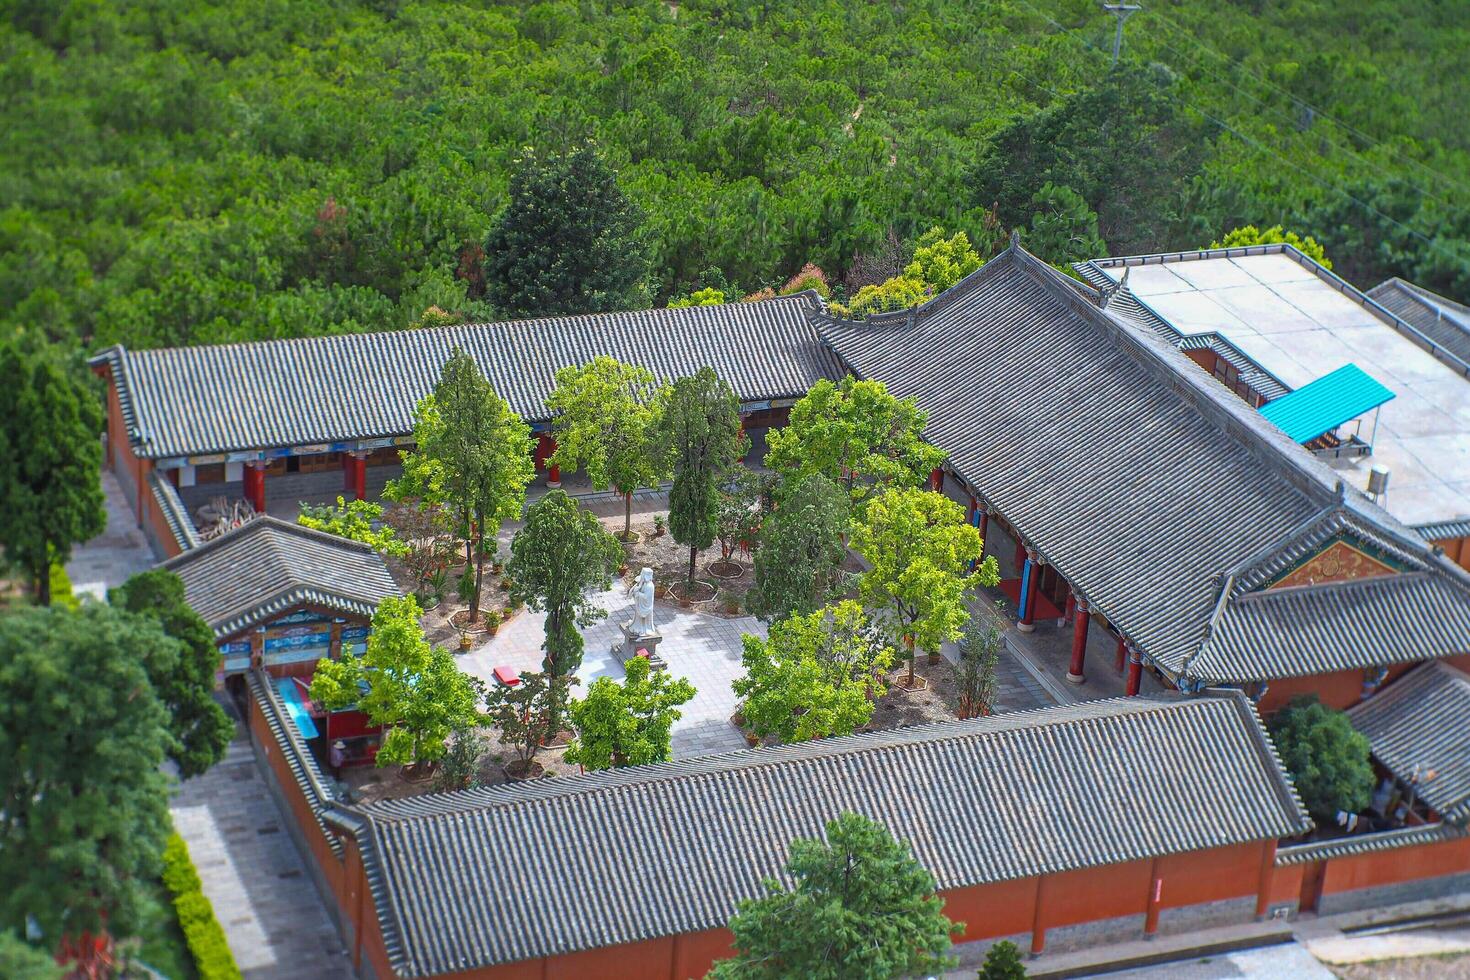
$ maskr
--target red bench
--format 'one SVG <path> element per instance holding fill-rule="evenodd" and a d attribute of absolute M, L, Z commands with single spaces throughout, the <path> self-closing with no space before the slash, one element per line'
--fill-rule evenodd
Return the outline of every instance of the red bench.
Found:
<path fill-rule="evenodd" d="M 493 669 L 493 673 L 497 683 L 507 687 L 513 687 L 521 684 L 521 679 L 517 671 L 513 668 L 509 666 L 499 666 Z"/>

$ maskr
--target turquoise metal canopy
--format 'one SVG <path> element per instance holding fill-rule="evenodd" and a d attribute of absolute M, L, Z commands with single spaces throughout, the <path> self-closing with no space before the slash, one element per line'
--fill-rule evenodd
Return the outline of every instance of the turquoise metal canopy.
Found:
<path fill-rule="evenodd" d="M 1354 364 L 1350 363 L 1262 406 L 1259 412 L 1295 441 L 1304 444 L 1334 430 L 1338 426 L 1361 416 L 1394 398 L 1396 394 Z"/>

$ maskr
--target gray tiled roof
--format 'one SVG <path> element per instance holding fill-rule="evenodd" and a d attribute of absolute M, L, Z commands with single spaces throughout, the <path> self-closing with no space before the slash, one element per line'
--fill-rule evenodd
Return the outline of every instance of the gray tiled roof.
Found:
<path fill-rule="evenodd" d="M 170 479 L 156 469 L 149 472 L 149 484 L 151 492 L 160 511 L 177 544 L 184 551 L 197 547 L 200 541 L 196 528 L 174 486 Z"/>
<path fill-rule="evenodd" d="M 665 380 L 711 366 L 748 402 L 800 396 L 818 379 L 840 377 L 841 369 L 805 318 L 820 303 L 814 293 L 757 302 L 550 318 L 371 334 L 358 334 L 140 351 L 110 348 L 92 359 L 112 365 L 125 420 L 139 456 L 157 458 L 396 436 L 411 433 L 413 408 L 431 389 L 455 346 L 470 352 L 499 394 L 527 421 L 545 421 L 556 370 L 603 354 L 646 367 Z"/>
<path fill-rule="evenodd" d="M 1391 850 L 1402 847 L 1413 847 L 1464 837 L 1464 829 L 1441 823 L 1436 823 L 1418 827 L 1407 827 L 1375 833 L 1367 833 L 1283 847 L 1278 850 L 1275 861 L 1276 866 L 1289 866 L 1363 854 Z"/>
<path fill-rule="evenodd" d="M 334 791 L 323 774 L 317 761 L 283 706 L 270 678 L 263 670 L 255 669 L 247 674 L 250 692 L 260 709 L 274 740 L 315 820 L 317 825 L 331 849 L 340 856 L 343 850 L 342 842 L 336 834 L 329 831 L 321 815 L 336 799 Z"/>
<path fill-rule="evenodd" d="M 1228 667 L 1248 671 L 1246 677 L 1211 673 L 1212 661 L 1191 662 L 1220 620 L 1222 600 L 1236 601 L 1228 575 L 1253 557 L 1285 550 L 1328 511 L 1340 511 L 1422 562 L 1440 598 L 1470 616 L 1470 593 L 1459 595 L 1459 574 L 1431 556 L 1422 539 L 1355 492 L 1347 492 L 1335 473 L 1297 446 L 1177 350 L 1167 338 L 1127 311 L 1099 310 L 1057 283 L 1055 272 L 1014 246 L 956 287 L 916 310 L 856 322 L 825 319 L 822 334 L 857 375 L 884 380 L 895 394 L 914 397 L 930 413 L 926 436 L 949 453 L 951 468 L 1010 523 L 1096 609 L 1162 668 L 1195 684 L 1289 676 L 1321 653 L 1322 634 L 1311 623 L 1279 622 L 1270 656 L 1244 648 Z M 1412 641 L 1414 609 L 1392 608 L 1376 628 Z M 1322 607 L 1335 623 L 1352 619 L 1357 592 Z M 1466 649 L 1470 631 L 1456 618 L 1439 648 Z M 1215 648 L 1233 654 L 1229 633 L 1216 630 Z M 1229 624 L 1243 628 L 1252 621 L 1244 613 Z M 1363 605 L 1362 614 L 1383 613 L 1380 605 Z"/>
<path fill-rule="evenodd" d="M 370 618 L 381 599 L 400 594 L 381 556 L 366 544 L 263 516 L 161 564 L 184 580 L 186 599 L 221 638 L 266 621 L 298 605 L 313 605 L 347 614 Z"/>
<path fill-rule="evenodd" d="M 1463 825 L 1470 816 L 1470 675 L 1443 663 L 1431 663 L 1418 667 L 1348 712 L 1354 727 L 1369 739 L 1374 756 L 1399 779 L 1416 784 L 1419 796 L 1433 807 L 1447 822 Z"/>
<path fill-rule="evenodd" d="M 1236 691 L 1199 696 L 1117 699 L 692 759 L 659 765 L 335 809 L 326 818 L 359 840 L 391 963 L 403 977 L 424 976 L 721 926 L 740 900 L 758 896 L 762 879 L 781 874 L 793 838 L 818 836 L 827 821 L 849 810 L 869 815 L 911 842 L 915 854 L 945 889 L 1299 834 L 1310 826 L 1250 703 Z"/>
<path fill-rule="evenodd" d="M 1434 343 L 1442 346 L 1462 362 L 1470 363 L 1470 309 L 1462 305 L 1395 276 L 1366 291 L 1368 295 L 1391 313 L 1405 321 Z"/>

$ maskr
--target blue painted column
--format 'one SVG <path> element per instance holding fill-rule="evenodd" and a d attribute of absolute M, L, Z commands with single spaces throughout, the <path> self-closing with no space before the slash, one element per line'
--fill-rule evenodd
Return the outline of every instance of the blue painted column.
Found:
<path fill-rule="evenodd" d="M 1034 550 L 1027 549 L 1019 591 L 1020 599 L 1019 621 L 1016 628 L 1023 632 L 1032 632 L 1035 628 L 1034 622 L 1037 591 L 1041 574 L 1042 561 Z"/>

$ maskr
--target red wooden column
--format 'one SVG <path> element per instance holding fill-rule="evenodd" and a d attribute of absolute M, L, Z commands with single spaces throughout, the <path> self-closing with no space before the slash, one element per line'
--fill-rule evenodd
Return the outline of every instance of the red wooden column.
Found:
<path fill-rule="evenodd" d="M 1124 670 L 1126 661 L 1126 641 L 1122 635 L 1118 634 L 1116 638 L 1116 646 L 1115 671 L 1121 674 Z"/>
<path fill-rule="evenodd" d="M 942 468 L 935 468 L 931 470 L 930 479 L 930 490 L 937 492 L 942 492 L 943 488 L 944 472 Z"/>
<path fill-rule="evenodd" d="M 538 455 L 541 461 L 546 467 L 546 485 L 550 490 L 561 486 L 559 467 L 550 463 L 550 459 L 557 449 L 557 442 L 548 435 L 540 435 L 538 439 Z"/>
<path fill-rule="evenodd" d="M 353 452 L 348 455 L 348 476 L 346 489 L 350 491 L 357 500 L 366 500 L 366 452 Z"/>
<path fill-rule="evenodd" d="M 265 514 L 265 471 L 266 463 L 262 461 L 250 461 L 245 464 L 243 473 L 244 495 L 258 514 Z"/>
<path fill-rule="evenodd" d="M 1084 665 L 1090 615 L 1088 603 L 1084 599 L 1076 598 L 1075 603 L 1074 633 L 1071 654 L 1071 663 L 1066 679 L 1073 684 L 1082 684 L 1085 680 Z"/>
<path fill-rule="evenodd" d="M 988 535 L 989 513 L 988 508 L 981 507 L 979 514 L 979 532 L 982 539 L 982 549 L 980 557 L 982 561 L 985 556 L 985 546 L 988 540 Z"/>
<path fill-rule="evenodd" d="M 1043 573 L 1044 565 L 1039 556 L 1034 550 L 1028 549 L 1022 572 L 1021 593 L 1022 598 L 1020 616 L 1017 627 L 1022 632 L 1032 632 L 1035 628 L 1035 614 L 1038 586 Z"/>
<path fill-rule="evenodd" d="M 1129 662 L 1126 687 L 1126 695 L 1135 696 L 1139 694 L 1141 685 L 1142 663 L 1141 653 L 1136 645 L 1129 643 L 1128 647 L 1129 657 Z"/>
<path fill-rule="evenodd" d="M 1259 922 L 1265 919 L 1268 910 L 1277 848 L 1277 842 L 1274 838 L 1263 842 L 1262 848 L 1262 858 L 1259 872 L 1255 918 Z"/>

